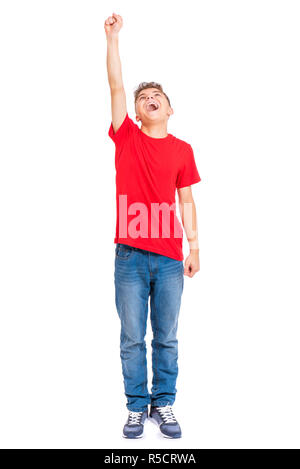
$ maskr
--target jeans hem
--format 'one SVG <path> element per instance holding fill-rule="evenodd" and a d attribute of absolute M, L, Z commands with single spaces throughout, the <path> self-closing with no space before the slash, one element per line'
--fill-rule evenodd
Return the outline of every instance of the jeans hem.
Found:
<path fill-rule="evenodd" d="M 126 406 L 129 411 L 134 412 L 143 412 L 147 410 L 148 410 L 148 405 L 145 406 L 141 408 L 133 407 L 129 405 L 128 407 L 128 405 Z"/>
<path fill-rule="evenodd" d="M 163 407 L 168 405 L 172 406 L 174 404 L 175 400 L 174 398 L 174 400 L 170 400 L 166 401 L 161 400 L 155 401 L 156 400 L 151 401 L 151 406 L 156 407 Z"/>

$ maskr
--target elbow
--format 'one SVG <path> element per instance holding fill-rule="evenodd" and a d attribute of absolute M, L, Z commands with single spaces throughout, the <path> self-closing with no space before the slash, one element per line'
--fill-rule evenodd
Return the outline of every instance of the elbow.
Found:
<path fill-rule="evenodd" d="M 191 196 L 187 197 L 183 197 L 179 198 L 179 204 L 180 206 L 184 206 L 184 204 L 189 204 L 187 203 L 193 204 L 194 202 L 193 197 Z"/>

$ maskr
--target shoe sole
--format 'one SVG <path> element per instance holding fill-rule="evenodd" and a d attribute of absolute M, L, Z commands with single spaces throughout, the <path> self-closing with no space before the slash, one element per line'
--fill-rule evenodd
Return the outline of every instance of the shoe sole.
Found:
<path fill-rule="evenodd" d="M 143 428 L 143 433 L 141 435 L 137 436 L 130 437 L 125 435 L 124 433 L 122 434 L 123 438 L 128 439 L 140 439 L 144 437 L 144 430 Z"/>
<path fill-rule="evenodd" d="M 166 435 L 160 430 L 160 426 L 156 420 L 152 417 L 149 416 L 148 419 L 149 420 L 156 424 L 156 427 L 157 425 L 159 429 L 161 434 L 162 434 L 164 438 L 171 439 L 178 439 L 182 437 L 182 435 L 178 436 L 170 436 Z"/>
<path fill-rule="evenodd" d="M 134 439 L 140 439 L 144 437 L 144 436 L 143 434 L 139 436 L 131 437 L 129 437 L 123 434 L 123 436 L 122 434 L 123 438 L 127 439 L 131 439 L 129 440 Z"/>

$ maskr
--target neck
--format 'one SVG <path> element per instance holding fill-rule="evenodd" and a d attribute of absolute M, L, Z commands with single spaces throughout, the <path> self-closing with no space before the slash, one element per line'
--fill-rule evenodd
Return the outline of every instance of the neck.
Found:
<path fill-rule="evenodd" d="M 141 125 L 141 131 L 147 135 L 153 138 L 164 138 L 168 136 L 167 125 L 166 123 L 154 123 L 150 125 Z"/>

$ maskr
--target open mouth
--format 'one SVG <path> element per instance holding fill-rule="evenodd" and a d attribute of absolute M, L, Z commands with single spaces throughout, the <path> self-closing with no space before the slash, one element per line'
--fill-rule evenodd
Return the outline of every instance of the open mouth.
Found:
<path fill-rule="evenodd" d="M 159 104 L 153 101 L 148 103 L 147 102 L 146 108 L 148 112 L 152 112 L 158 110 L 159 108 Z"/>

